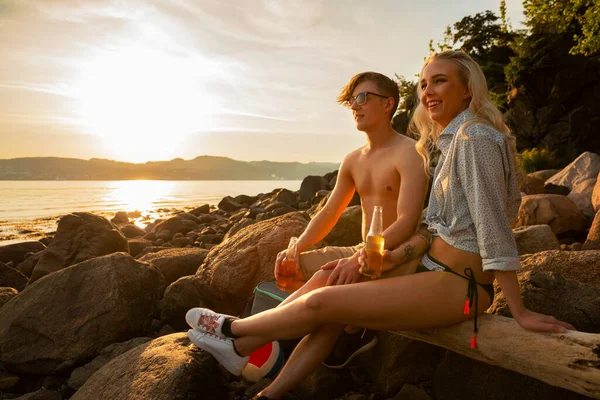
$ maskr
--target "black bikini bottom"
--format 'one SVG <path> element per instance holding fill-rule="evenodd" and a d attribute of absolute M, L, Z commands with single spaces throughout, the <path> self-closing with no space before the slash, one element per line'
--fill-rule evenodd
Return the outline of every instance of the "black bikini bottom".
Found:
<path fill-rule="evenodd" d="M 464 314 L 471 314 L 471 307 L 475 301 L 474 322 L 474 333 L 471 342 L 471 347 L 476 348 L 476 342 L 478 307 L 478 294 L 477 285 L 483 288 L 490 298 L 490 302 L 493 302 L 494 296 L 494 288 L 493 284 L 482 284 L 477 282 L 471 268 L 465 268 L 464 272 L 465 276 L 462 275 L 456 272 L 441 262 L 435 259 L 428 254 L 424 254 L 416 270 L 416 273 L 427 272 L 448 272 L 460 277 L 468 281 L 467 298 L 464 307 Z"/>

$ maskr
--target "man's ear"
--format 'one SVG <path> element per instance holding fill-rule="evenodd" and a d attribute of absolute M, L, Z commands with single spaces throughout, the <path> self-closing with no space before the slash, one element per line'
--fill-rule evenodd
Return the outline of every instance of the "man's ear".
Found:
<path fill-rule="evenodd" d="M 386 102 L 385 111 L 392 110 L 394 106 L 395 102 L 395 100 L 391 97 L 386 100 Z"/>

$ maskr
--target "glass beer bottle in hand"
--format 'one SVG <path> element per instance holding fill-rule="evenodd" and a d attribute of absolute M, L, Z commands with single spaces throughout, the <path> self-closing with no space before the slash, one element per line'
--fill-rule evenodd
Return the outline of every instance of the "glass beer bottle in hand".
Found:
<path fill-rule="evenodd" d="M 375 205 L 369 232 L 366 239 L 366 265 L 363 269 L 363 274 L 367 276 L 372 276 L 379 277 L 382 272 L 383 261 L 382 257 L 384 249 L 383 224 L 382 211 L 382 206 L 376 206 Z"/>
<path fill-rule="evenodd" d="M 298 237 L 292 237 L 289 243 L 286 256 L 281 263 L 279 270 L 277 282 L 276 284 L 279 289 L 285 291 L 291 288 L 294 283 L 296 276 L 299 259 L 299 256 L 297 250 L 297 245 Z"/>

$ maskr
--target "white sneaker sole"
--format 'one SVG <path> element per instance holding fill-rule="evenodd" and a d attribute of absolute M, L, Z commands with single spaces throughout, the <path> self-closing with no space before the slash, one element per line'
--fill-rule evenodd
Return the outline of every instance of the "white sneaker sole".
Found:
<path fill-rule="evenodd" d="M 232 374 L 236 376 L 240 376 L 247 362 L 240 366 L 239 363 L 235 363 L 230 360 L 226 357 L 220 354 L 220 352 L 216 351 L 213 352 L 209 345 L 200 339 L 205 334 L 194 329 L 190 329 L 188 332 L 188 337 L 192 343 L 202 350 L 207 352 L 211 354 L 220 364 Z"/>

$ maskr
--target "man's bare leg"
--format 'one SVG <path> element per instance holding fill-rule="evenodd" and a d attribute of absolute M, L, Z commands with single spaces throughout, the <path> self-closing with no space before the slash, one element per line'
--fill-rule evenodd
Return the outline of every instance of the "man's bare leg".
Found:
<path fill-rule="evenodd" d="M 343 325 L 337 324 L 328 324 L 322 326 L 308 336 L 305 336 L 297 346 L 279 374 L 273 382 L 260 393 L 272 399 L 279 399 L 286 393 L 295 387 L 305 378 L 317 368 L 325 359 L 335 344 L 343 329 Z"/>

